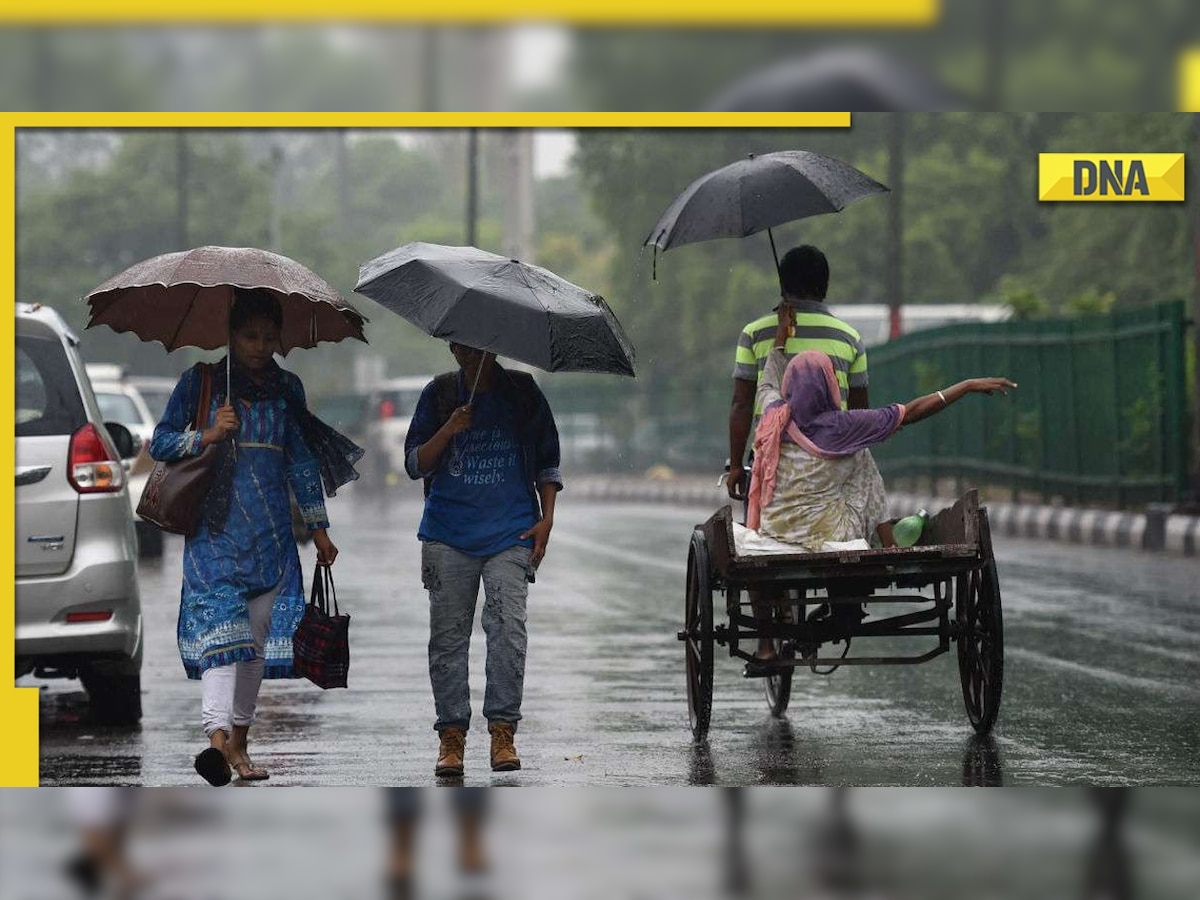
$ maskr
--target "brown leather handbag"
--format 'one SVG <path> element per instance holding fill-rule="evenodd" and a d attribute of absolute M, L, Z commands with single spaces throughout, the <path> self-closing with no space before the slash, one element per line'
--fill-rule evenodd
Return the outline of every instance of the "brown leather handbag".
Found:
<path fill-rule="evenodd" d="M 223 449 L 222 444 L 211 444 L 203 449 L 200 455 L 166 462 L 157 461 L 148 479 L 137 508 L 137 515 L 166 532 L 190 536 L 197 530 L 204 514 L 204 501 L 216 474 Z M 202 364 L 200 397 L 194 421 L 194 430 L 201 431 L 207 427 L 212 391 L 212 377 L 211 366 Z"/>

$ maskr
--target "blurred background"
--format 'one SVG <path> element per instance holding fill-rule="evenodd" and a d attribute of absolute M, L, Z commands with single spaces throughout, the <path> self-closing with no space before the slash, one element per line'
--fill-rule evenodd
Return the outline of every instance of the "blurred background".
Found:
<path fill-rule="evenodd" d="M 578 28 L 550 23 L 468 28 L 375 23 L 343 26 L 22 28 L 7 29 L 0 46 L 0 109 L 268 109 L 291 110 L 438 109 L 683 110 L 706 108 L 733 85 L 780 64 L 808 63 L 826 51 L 861 47 L 920 73 L 921 80 L 940 87 L 936 95 L 880 80 L 861 62 L 850 67 L 859 79 L 881 85 L 842 109 L 947 108 L 941 94 L 955 96 L 952 107 L 994 110 L 1169 110 L 1178 108 L 1180 53 L 1200 41 L 1200 14 L 1190 0 L 944 0 L 932 27 L 874 28 Z"/>
<path fill-rule="evenodd" d="M 484 864 L 465 872 L 459 856 L 459 812 L 448 791 L 425 789 L 402 803 L 416 805 L 413 865 L 407 877 L 397 878 L 394 871 L 395 801 L 379 789 L 298 790 L 216 795 L 199 789 L 64 788 L 28 792 L 6 791 L 0 813 L 0 886 L 9 900 L 43 900 L 98 895 L 176 898 L 334 897 L 623 898 L 1056 898 L 1168 900 L 1191 898 L 1200 872 L 1200 825 L 1193 792 L 1146 789 L 1028 789 L 999 792 L 884 789 L 657 789 L 626 791 L 542 789 L 520 793 L 490 791 L 481 831 Z M 143 886 L 136 892 L 101 894 L 113 888 L 113 871 Z"/>

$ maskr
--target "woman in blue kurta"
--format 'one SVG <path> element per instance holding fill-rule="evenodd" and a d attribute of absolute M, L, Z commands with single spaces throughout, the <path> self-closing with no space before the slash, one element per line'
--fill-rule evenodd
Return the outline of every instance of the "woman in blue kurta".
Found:
<path fill-rule="evenodd" d="M 358 475 L 352 467 L 363 451 L 307 411 L 301 380 L 273 362 L 283 317 L 277 300 L 268 292 L 237 290 L 230 320 L 234 404 L 226 399 L 227 359 L 213 365 L 209 426 L 202 431 L 192 430 L 202 385 L 203 363 L 184 373 L 153 436 L 150 453 L 158 461 L 200 454 L 207 445 L 218 444 L 223 448 L 218 474 L 206 500 L 202 524 L 185 542 L 178 642 L 187 677 L 203 681 L 203 723 L 211 745 L 196 758 L 196 770 L 212 784 L 228 783 L 231 767 L 242 780 L 260 780 L 268 776 L 248 759 L 247 739 L 262 678 L 292 678 L 292 636 L 303 614 L 305 600 L 299 556 L 293 533 L 289 490 L 294 495 L 318 552 L 318 564 L 332 565 L 338 551 L 328 536 L 322 482 L 329 493 Z"/>

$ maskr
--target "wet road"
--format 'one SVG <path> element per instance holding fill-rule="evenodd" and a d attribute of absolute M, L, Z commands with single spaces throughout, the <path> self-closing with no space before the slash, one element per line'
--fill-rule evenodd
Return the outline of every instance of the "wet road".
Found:
<path fill-rule="evenodd" d="M 564 493 L 548 556 L 531 591 L 525 715 L 518 738 L 524 771 L 494 776 L 487 765 L 486 735 L 478 719 L 468 743 L 466 783 L 499 785 L 794 784 L 874 785 L 1031 784 L 1200 784 L 1200 566 L 1189 560 L 997 538 L 997 552 L 1006 626 L 1006 691 L 993 743 L 975 742 L 965 716 L 953 653 L 918 667 L 846 668 L 827 678 L 797 671 L 788 719 L 770 718 L 759 681 L 743 680 L 740 665 L 717 648 L 713 723 L 707 743 L 694 746 L 688 727 L 680 645 L 683 569 L 691 526 L 707 517 L 706 508 L 572 504 Z M 415 498 L 377 507 L 369 495 L 348 493 L 330 504 L 340 556 L 335 571 L 342 605 L 352 614 L 350 690 L 322 691 L 306 682 L 265 682 L 252 752 L 273 773 L 270 784 L 339 785 L 431 785 L 436 742 L 425 660 L 427 617 L 415 531 L 421 508 Z M 142 595 L 148 639 L 143 681 L 144 720 L 139 731 L 104 729 L 87 724 L 84 697 L 72 682 L 42 682 L 42 783 L 194 784 L 190 757 L 200 749 L 199 686 L 184 679 L 173 644 L 182 542 L 169 539 L 164 559 L 142 564 Z M 472 658 L 472 694 L 477 717 L 482 698 L 483 638 L 477 626 Z M 307 566 L 315 555 L 311 547 L 301 550 Z"/>
<path fill-rule="evenodd" d="M 526 792 L 491 791 L 482 831 L 492 870 L 483 876 L 464 876 L 455 869 L 455 825 L 449 791 L 422 792 L 414 896 L 434 898 L 687 898 L 924 898 L 1151 898 L 1191 900 L 1200 874 L 1196 807 L 1190 795 L 1169 789 L 1131 792 L 1120 818 L 1104 829 L 1094 791 L 1075 790 L 996 791 L 857 789 L 838 793 L 817 787 L 714 792 L 671 788 L 631 791 L 545 788 Z M 223 795 L 200 788 L 126 793 L 114 814 L 129 827 L 129 862 L 152 881 L 145 899 L 301 897 L 380 897 L 388 850 L 385 797 L 378 789 L 326 789 Z M 65 881 L 62 863 L 80 847 L 79 824 L 97 797 L 51 789 L 37 792 L 11 790 L 0 793 L 0 891 L 7 900 L 42 900 L 79 896 Z"/>

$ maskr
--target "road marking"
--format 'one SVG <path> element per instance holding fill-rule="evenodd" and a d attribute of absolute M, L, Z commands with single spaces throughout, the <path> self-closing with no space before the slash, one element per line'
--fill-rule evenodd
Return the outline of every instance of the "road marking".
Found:
<path fill-rule="evenodd" d="M 1049 667 L 1063 669 L 1127 687 L 1158 692 L 1181 693 L 1191 697 L 1200 697 L 1200 690 L 1144 677 L 1129 675 L 1054 657 L 1028 649 L 1007 647 L 1004 652 L 1007 656 L 1020 658 Z"/>
<path fill-rule="evenodd" d="M 685 563 L 686 557 L 674 561 L 670 561 L 654 556 L 629 550 L 623 550 L 603 546 L 592 540 L 553 533 L 551 546 L 565 544 L 572 547 L 586 550 L 592 556 L 601 556 L 627 563 L 636 563 L 640 565 L 682 576 L 685 572 L 686 567 Z M 682 552 L 687 553 L 685 548 Z"/>

